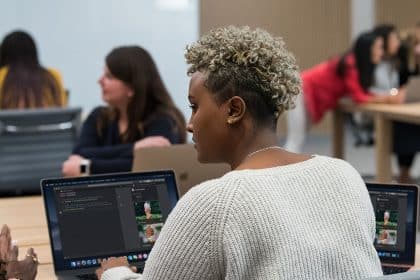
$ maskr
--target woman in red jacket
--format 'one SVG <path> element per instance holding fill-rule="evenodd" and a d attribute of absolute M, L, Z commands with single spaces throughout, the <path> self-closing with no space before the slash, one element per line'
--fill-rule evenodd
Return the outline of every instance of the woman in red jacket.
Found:
<path fill-rule="evenodd" d="M 364 103 L 390 103 L 395 104 L 402 103 L 405 98 L 405 93 L 392 91 L 390 93 L 378 95 L 371 94 L 367 89 L 372 85 L 375 66 L 381 61 L 383 54 L 383 39 L 378 35 L 371 33 L 363 33 L 357 39 L 352 50 L 348 52 L 340 57 L 331 59 L 301 73 L 303 87 L 303 94 L 298 96 L 296 102 L 296 108 L 288 112 L 287 120 L 288 124 L 288 135 L 285 147 L 288 150 L 295 152 L 301 152 L 308 131 L 311 125 L 319 122 L 327 111 L 335 108 L 338 102 L 341 97 L 348 96 L 357 104 Z"/>

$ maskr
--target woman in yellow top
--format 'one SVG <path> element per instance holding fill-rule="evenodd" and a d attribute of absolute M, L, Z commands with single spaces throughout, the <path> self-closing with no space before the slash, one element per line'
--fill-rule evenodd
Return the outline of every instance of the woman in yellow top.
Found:
<path fill-rule="evenodd" d="M 1 44 L 0 51 L 0 109 L 19 109 L 49 107 L 59 107 L 67 105 L 67 99 L 60 74 L 56 70 L 43 68 L 39 62 L 35 43 L 31 36 L 27 33 L 22 31 L 14 31 L 6 36 Z"/>

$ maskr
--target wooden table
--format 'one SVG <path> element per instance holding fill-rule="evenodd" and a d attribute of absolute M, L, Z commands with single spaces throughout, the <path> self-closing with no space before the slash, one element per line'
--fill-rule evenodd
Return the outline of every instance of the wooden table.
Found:
<path fill-rule="evenodd" d="M 398 121 L 407 123 L 420 124 L 420 103 L 414 103 L 397 105 L 385 104 L 373 104 L 357 105 L 341 102 L 333 114 L 333 157 L 344 158 L 344 113 L 362 112 L 373 116 L 374 120 L 375 134 L 375 150 L 376 172 L 376 181 L 386 183 L 392 180 L 391 162 L 392 146 L 392 140 L 393 136 L 392 131 L 392 125 L 393 121 Z"/>
<path fill-rule="evenodd" d="M 40 264 L 38 270 L 37 279 L 48 280 L 56 279 L 53 268 L 51 251 L 50 247 L 46 220 L 42 201 L 42 197 L 38 196 L 33 197 L 19 198 L 0 198 L 0 222 L 8 224 L 11 229 L 12 239 L 18 241 L 19 249 L 21 258 L 24 256 L 27 248 L 33 247 L 38 255 Z M 420 270 L 420 244 L 418 243 L 416 247 L 416 261 L 415 268 Z"/>

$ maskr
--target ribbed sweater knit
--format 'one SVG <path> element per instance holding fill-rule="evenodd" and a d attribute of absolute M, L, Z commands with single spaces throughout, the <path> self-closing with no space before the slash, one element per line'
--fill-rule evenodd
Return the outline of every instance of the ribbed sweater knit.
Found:
<path fill-rule="evenodd" d="M 355 169 L 345 161 L 322 156 L 315 156 L 310 159 L 300 163 L 264 169 L 233 171 L 218 179 L 207 181 L 191 189 L 178 203 L 169 216 L 145 266 L 143 275 L 132 273 L 126 266 L 109 269 L 103 274 L 102 279 L 305 279 L 359 279 L 382 275 L 380 262 L 373 245 L 375 232 L 375 218 L 370 198 L 363 180 Z"/>

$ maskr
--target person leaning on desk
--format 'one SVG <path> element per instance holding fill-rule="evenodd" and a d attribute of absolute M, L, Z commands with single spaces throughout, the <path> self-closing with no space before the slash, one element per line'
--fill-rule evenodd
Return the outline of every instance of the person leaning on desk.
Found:
<path fill-rule="evenodd" d="M 296 109 L 289 112 L 287 116 L 288 132 L 285 149 L 295 152 L 301 152 L 306 139 L 306 135 L 312 124 L 319 122 L 323 117 L 326 112 L 335 108 L 342 97 L 349 96 L 354 102 L 359 104 L 368 103 L 380 103 L 399 104 L 404 102 L 405 98 L 405 91 L 389 91 L 382 95 L 376 95 L 368 90 L 373 83 L 375 66 L 380 62 L 383 56 L 383 39 L 377 34 L 371 32 L 361 33 L 356 40 L 351 51 L 344 54 L 340 57 L 336 57 L 304 71 L 301 74 L 303 85 L 303 94 L 297 98 Z"/>
<path fill-rule="evenodd" d="M 64 176 L 78 176 L 84 174 L 92 174 L 131 171 L 133 156 L 133 150 L 145 147 L 160 146 L 165 146 L 176 143 L 184 143 L 186 138 L 185 120 L 182 114 L 175 106 L 159 74 L 156 66 L 150 54 L 142 48 L 137 46 L 125 46 L 116 48 L 107 55 L 103 74 L 99 81 L 102 91 L 102 98 L 109 106 L 95 108 L 84 122 L 79 140 L 68 160 L 63 163 L 62 172 Z"/>
<path fill-rule="evenodd" d="M 252 30 L 247 27 L 228 27 L 215 29 L 187 48 L 186 57 L 191 78 L 188 96 L 192 112 L 187 128 L 192 134 L 199 162 L 227 162 L 233 170 L 220 178 L 205 182 L 193 188 L 183 196 L 169 216 L 151 252 L 142 275 L 132 273 L 125 258 L 112 258 L 103 262 L 97 273 L 100 279 L 315 279 L 359 279 L 382 275 L 380 262 L 373 244 L 375 235 L 375 219 L 370 198 L 363 180 L 354 168 L 344 161 L 323 156 L 298 154 L 289 152 L 277 146 L 276 126 L 278 117 L 286 110 L 293 108 L 295 97 L 301 92 L 299 72 L 294 57 L 286 48 L 282 38 L 275 38 L 261 29 Z"/>

